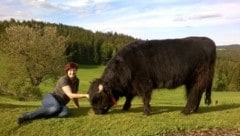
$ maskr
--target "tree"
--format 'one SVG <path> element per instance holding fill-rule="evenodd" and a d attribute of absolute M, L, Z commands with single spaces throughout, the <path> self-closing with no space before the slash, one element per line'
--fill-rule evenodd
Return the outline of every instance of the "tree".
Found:
<path fill-rule="evenodd" d="M 215 73 L 214 90 L 219 91 L 240 91 L 240 85 L 238 81 L 240 81 L 240 66 L 239 55 L 240 51 L 238 46 L 228 46 L 230 47 L 226 47 L 226 49 L 217 51 L 217 61 L 215 69 Z"/>
<path fill-rule="evenodd" d="M 42 28 L 36 26 L 32 27 L 20 25 L 15 25 L 7 28 L 4 37 L 4 43 L 1 48 L 3 53 L 10 58 L 11 62 L 8 73 L 11 75 L 9 81 L 11 87 L 15 86 L 13 89 L 25 88 L 30 86 L 34 88 L 38 87 L 41 82 L 49 78 L 56 78 L 63 73 L 62 69 L 65 61 L 65 55 L 64 55 L 66 48 L 66 43 L 68 38 L 58 35 L 56 27 L 40 27 Z"/>

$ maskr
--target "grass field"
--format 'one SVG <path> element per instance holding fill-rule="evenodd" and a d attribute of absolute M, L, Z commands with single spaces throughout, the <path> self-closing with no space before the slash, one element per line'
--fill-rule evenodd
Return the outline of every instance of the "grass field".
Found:
<path fill-rule="evenodd" d="M 16 121 L 17 117 L 26 112 L 34 110 L 39 107 L 41 101 L 21 101 L 9 96 L 1 94 L 0 97 L 0 117 L 2 120 L 0 123 L 0 135 L 6 136 L 10 135 L 17 136 L 91 136 L 105 136 L 120 135 L 127 136 L 131 135 L 135 136 L 140 135 L 161 135 L 166 132 L 190 131 L 193 130 L 207 130 L 213 128 L 240 128 L 240 93 L 236 92 L 213 92 L 212 98 L 214 103 L 210 106 L 204 105 L 202 100 L 199 111 L 197 113 L 187 116 L 180 114 L 181 109 L 185 106 L 185 95 L 184 88 L 181 87 L 174 90 L 158 90 L 154 91 L 151 102 L 152 108 L 152 113 L 149 117 L 142 114 L 142 104 L 141 100 L 138 96 L 133 100 L 132 107 L 129 111 L 125 112 L 121 110 L 122 106 L 124 102 L 124 98 L 120 99 L 117 105 L 106 115 L 94 115 L 89 103 L 86 99 L 80 99 L 81 109 L 75 109 L 71 101 L 69 105 L 71 112 L 71 116 L 67 118 L 61 118 L 41 119 L 26 123 L 22 126 L 18 126 Z M 87 91 L 90 81 L 95 78 L 100 76 L 104 68 L 103 66 L 81 66 L 79 70 L 78 75 L 81 81 L 80 84 L 80 92 L 84 93 Z M 45 83 L 40 86 L 44 90 L 43 93 L 50 91 L 54 87 L 54 83 Z"/>

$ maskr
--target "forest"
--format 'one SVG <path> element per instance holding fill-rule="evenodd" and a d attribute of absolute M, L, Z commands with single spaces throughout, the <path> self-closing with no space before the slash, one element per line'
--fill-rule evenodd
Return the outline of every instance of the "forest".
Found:
<path fill-rule="evenodd" d="M 95 32 L 76 26 L 70 26 L 62 24 L 58 24 L 45 22 L 41 22 L 33 20 L 29 21 L 19 21 L 13 19 L 6 21 L 0 21 L 0 60 L 2 64 L 7 64 L 0 67 L 0 92 L 12 92 L 10 93 L 17 96 L 32 97 L 32 95 L 40 96 L 41 94 L 38 86 L 44 81 L 50 79 L 57 79 L 58 76 L 62 74 L 61 69 L 64 61 L 73 61 L 78 63 L 81 65 L 106 65 L 109 60 L 114 56 L 116 52 L 129 43 L 137 39 L 133 37 L 115 32 L 108 32 L 104 33 L 99 31 Z M 240 45 L 237 44 L 233 45 L 228 45 L 222 46 L 217 45 L 217 56 L 214 79 L 213 90 L 216 91 L 240 91 Z M 18 90 L 17 92 L 12 90 Z"/>
<path fill-rule="evenodd" d="M 27 26 L 31 27 L 35 29 L 42 29 L 47 26 L 54 27 L 56 27 L 59 34 L 63 36 L 68 37 L 68 42 L 66 43 L 67 47 L 65 56 L 66 54 L 68 60 L 70 61 L 74 61 L 80 64 L 95 64 L 93 65 L 102 64 L 106 64 L 107 61 L 122 47 L 128 43 L 132 41 L 137 40 L 131 36 L 115 33 L 117 32 L 110 32 L 104 33 L 99 31 L 95 32 L 90 31 L 92 30 L 87 30 L 80 27 L 74 26 L 67 26 L 69 25 L 51 23 L 35 21 L 36 20 L 26 21 L 19 21 L 12 19 L 9 21 L 0 21 L 0 35 L 4 34 L 6 28 L 10 26 L 18 25 Z"/>

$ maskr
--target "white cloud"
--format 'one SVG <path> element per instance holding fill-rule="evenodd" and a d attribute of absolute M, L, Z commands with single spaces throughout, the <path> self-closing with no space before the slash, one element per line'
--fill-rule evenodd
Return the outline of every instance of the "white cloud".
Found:
<path fill-rule="evenodd" d="M 74 7 L 82 7 L 90 5 L 94 5 L 104 3 L 108 3 L 112 1 L 113 0 L 65 0 L 67 1 L 62 1 L 61 4 L 64 5 Z"/>
<path fill-rule="evenodd" d="M 21 0 L 22 3 L 27 5 L 31 5 L 37 7 L 41 6 L 44 2 L 45 4 L 45 0 Z"/>

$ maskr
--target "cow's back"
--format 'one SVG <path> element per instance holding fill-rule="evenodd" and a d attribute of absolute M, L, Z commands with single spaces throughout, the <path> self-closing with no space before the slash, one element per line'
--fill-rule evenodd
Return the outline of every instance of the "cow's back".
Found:
<path fill-rule="evenodd" d="M 179 39 L 157 40 L 140 41 L 134 42 L 128 45 L 116 55 L 124 58 L 126 65 L 131 69 L 133 78 L 138 78 L 143 77 L 148 78 L 155 82 L 156 86 L 160 86 L 167 87 L 169 86 L 174 87 L 183 84 L 192 73 L 199 65 L 210 64 L 214 64 L 215 60 L 216 53 L 216 49 L 215 45 L 213 41 L 207 38 L 203 37 L 187 37 L 189 38 Z"/>

